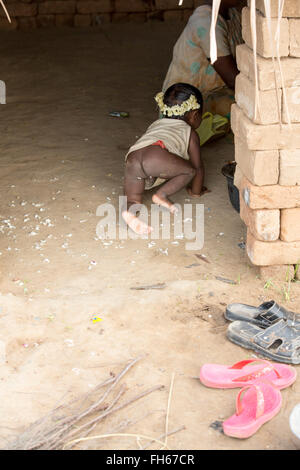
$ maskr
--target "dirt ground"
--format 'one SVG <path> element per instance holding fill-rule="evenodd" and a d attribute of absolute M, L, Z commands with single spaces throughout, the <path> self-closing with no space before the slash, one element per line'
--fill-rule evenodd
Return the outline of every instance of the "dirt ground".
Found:
<path fill-rule="evenodd" d="M 0 378 L 1 382 L 0 423 L 1 449 L 34 421 L 48 413 L 65 396 L 75 397 L 90 390 L 114 371 L 119 372 L 130 359 L 145 355 L 125 378 L 128 398 L 154 385 L 163 384 L 165 388 L 150 395 L 123 410 L 96 432 L 111 429 L 124 419 L 137 420 L 123 432 L 158 436 L 164 433 L 171 377 L 174 381 L 169 412 L 169 431 L 183 425 L 185 429 L 167 438 L 170 449 L 296 449 L 298 445 L 289 428 L 288 419 L 293 406 L 300 401 L 299 380 L 284 392 L 281 412 L 248 440 L 231 439 L 210 426 L 216 421 L 222 421 L 234 412 L 237 390 L 216 390 L 203 387 L 197 378 L 200 366 L 208 362 L 230 364 L 255 355 L 226 340 L 227 324 L 222 313 L 229 302 L 243 302 L 255 305 L 272 298 L 294 311 L 300 311 L 299 284 L 265 283 L 259 279 L 257 269 L 251 265 L 241 244 L 245 239 L 245 228 L 229 202 L 225 177 L 220 173 L 224 163 L 233 159 L 233 143 L 228 137 L 203 148 L 207 185 L 212 191 L 201 198 L 205 208 L 205 243 L 202 252 L 210 263 L 195 257 L 195 252 L 185 250 L 186 240 L 114 240 L 110 243 L 98 239 L 96 229 L 99 219 L 96 214 L 98 205 L 109 202 L 118 206 L 118 198 L 122 193 L 123 163 L 125 151 L 157 116 L 153 96 L 159 91 L 171 57 L 172 46 L 182 26 L 156 23 L 141 25 L 107 25 L 93 29 L 61 29 L 26 32 L 1 33 L 0 77 L 7 85 L 7 104 L 1 106 L 0 304 Z M 129 436 L 86 442 L 85 449 L 138 449 L 137 441 Z M 165 289 L 135 290 L 131 287 L 165 283 Z M 110 118 L 109 112 L 118 110 L 131 113 L 128 119 Z M 187 193 L 183 190 L 173 199 L 181 205 L 189 201 Z M 218 280 L 216 276 L 234 281 L 234 284 Z M 144 201 L 150 204 L 149 193 Z M 95 316 L 102 319 L 93 323 Z"/>

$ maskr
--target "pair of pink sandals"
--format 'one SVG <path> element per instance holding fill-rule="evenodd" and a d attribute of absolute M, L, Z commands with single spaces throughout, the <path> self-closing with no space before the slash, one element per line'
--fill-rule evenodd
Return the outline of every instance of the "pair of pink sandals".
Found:
<path fill-rule="evenodd" d="M 217 364 L 206 364 L 201 367 L 200 372 L 200 381 L 206 386 L 214 388 L 238 388 L 242 387 L 236 398 L 236 413 L 222 423 L 224 434 L 237 438 L 247 438 L 251 436 L 266 422 L 275 416 L 280 410 L 282 403 L 282 397 L 280 391 L 295 382 L 296 378 L 296 371 L 293 367 L 286 365 L 258 359 L 251 359 L 238 362 L 232 366 L 221 365 Z"/>

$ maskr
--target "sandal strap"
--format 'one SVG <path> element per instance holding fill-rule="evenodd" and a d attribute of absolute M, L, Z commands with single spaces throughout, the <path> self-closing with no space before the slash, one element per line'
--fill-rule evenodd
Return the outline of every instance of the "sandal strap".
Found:
<path fill-rule="evenodd" d="M 281 306 L 274 301 L 272 300 L 263 303 L 258 307 L 259 313 L 256 317 L 256 320 L 261 321 L 267 325 L 265 326 L 270 325 L 269 326 L 280 319 L 285 315 L 285 309 L 280 307 Z"/>
<path fill-rule="evenodd" d="M 256 406 L 256 419 L 260 417 L 264 413 L 265 403 L 264 396 L 261 387 L 257 384 L 251 384 L 253 385 L 246 386 L 241 389 L 237 396 L 236 401 L 236 415 L 240 415 L 244 409 L 242 403 L 242 394 L 249 389 L 254 388 L 256 392 L 256 399 L 257 397 Z"/>
<path fill-rule="evenodd" d="M 257 321 L 263 323 L 266 327 L 270 326 L 278 321 L 278 320 L 283 319 L 293 324 L 296 324 L 300 322 L 300 315 L 296 313 L 290 311 L 281 306 L 272 300 L 267 302 L 262 303 L 258 308 L 259 312 L 255 319 Z"/>
<path fill-rule="evenodd" d="M 246 382 L 250 380 L 255 380 L 258 378 L 263 376 L 268 373 L 272 371 L 274 371 L 278 379 L 282 377 L 274 365 L 269 361 L 261 359 L 249 359 L 251 360 L 247 360 L 241 361 L 233 365 L 230 369 L 241 369 L 245 366 L 252 363 L 257 362 L 265 365 L 264 367 L 246 375 L 237 377 L 232 380 L 234 382 L 238 382 L 242 381 Z"/>
<path fill-rule="evenodd" d="M 288 322 L 284 320 L 281 320 L 276 323 L 268 328 L 260 331 L 253 336 L 252 340 L 253 344 L 257 345 L 261 348 L 267 350 L 274 343 L 279 339 L 280 343 L 275 354 L 282 358 L 292 357 L 296 353 L 300 346 L 300 337 L 299 333 L 300 323 L 299 328 L 290 326 Z"/>

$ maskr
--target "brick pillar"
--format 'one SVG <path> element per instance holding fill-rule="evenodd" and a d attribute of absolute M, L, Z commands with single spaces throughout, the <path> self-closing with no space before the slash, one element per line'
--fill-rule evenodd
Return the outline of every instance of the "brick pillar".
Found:
<path fill-rule="evenodd" d="M 250 23 L 250 7 L 244 7 L 242 14 L 242 30 L 245 43 L 237 47 L 237 63 L 240 73 L 237 77 L 235 95 L 237 103 L 233 105 L 231 121 L 235 142 L 235 159 L 237 163 L 235 182 L 240 191 L 241 217 L 247 227 L 247 254 L 252 264 L 259 266 L 263 277 L 267 278 L 275 275 L 283 280 L 293 277 L 295 267 L 300 261 L 300 0 L 286 0 L 280 25 L 280 35 L 279 50 L 286 94 L 284 97 L 279 67 L 275 57 L 275 68 L 272 59 L 272 41 L 274 41 L 274 52 L 276 48 L 274 37 L 278 21 L 277 17 L 278 0 L 270 0 L 271 8 L 272 38 L 270 38 L 263 0 L 256 0 L 257 56 L 257 75 L 259 100 L 260 106 L 255 116 L 255 74 Z M 288 126 L 288 109 L 291 122 Z"/>

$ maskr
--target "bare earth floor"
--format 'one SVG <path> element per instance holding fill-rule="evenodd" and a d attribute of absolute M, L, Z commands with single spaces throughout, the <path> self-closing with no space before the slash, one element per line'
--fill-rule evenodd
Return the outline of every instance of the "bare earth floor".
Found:
<path fill-rule="evenodd" d="M 124 432 L 158 436 L 164 433 L 167 404 L 172 375 L 174 380 L 169 412 L 169 430 L 185 425 L 185 429 L 168 438 L 170 449 L 295 449 L 299 446 L 289 428 L 288 419 L 293 406 L 300 401 L 300 381 L 282 392 L 283 404 L 280 413 L 249 439 L 239 440 L 228 437 L 209 426 L 214 422 L 223 420 L 234 412 L 237 390 L 216 390 L 203 387 L 197 379 L 200 366 L 208 362 L 230 364 L 255 355 L 225 339 L 227 324 L 222 313 L 229 302 L 243 302 L 255 305 L 272 298 L 294 311 L 300 311 L 299 284 L 265 283 L 259 279 L 257 269 L 250 264 L 241 244 L 245 238 L 245 228 L 230 203 L 225 179 L 221 172 L 222 165 L 234 158 L 232 140 L 226 138 L 203 148 L 207 186 L 212 191 L 192 203 L 201 202 L 205 205 L 205 243 L 201 251 L 188 251 L 183 238 L 167 240 L 114 240 L 110 243 L 97 239 L 96 228 L 100 218 L 95 213 L 100 204 L 111 203 L 118 207 L 118 198 L 122 193 L 123 164 L 125 151 L 157 116 L 153 96 L 159 91 L 171 57 L 172 46 L 183 26 L 158 23 L 142 25 L 114 25 L 96 29 L 62 29 L 27 32 L 1 33 L 0 77 L 7 84 L 7 104 L 1 106 L 0 311 L 0 379 L 1 383 L 0 422 L 1 447 L 47 413 L 65 396 L 75 397 L 89 390 L 112 372 L 120 371 L 127 361 L 140 355 L 146 355 L 126 376 L 127 398 L 159 383 L 166 387 L 121 411 L 96 432 L 110 429 L 126 418 L 139 421 Z M 139 449 L 137 441 L 130 437 L 117 437 L 104 440 L 87 441 L 84 448 L 97 449 Z M 135 290 L 130 288 L 165 282 L 165 289 Z M 173 197 L 175 202 L 182 204 L 190 201 L 185 190 Z M 131 116 L 126 119 L 109 117 L 110 111 L 127 111 Z M 195 253 L 203 253 L 209 262 L 196 258 Z M 150 207 L 150 193 L 144 200 Z M 215 276 L 236 282 L 229 283 Z M 93 322 L 95 315 L 102 321 Z"/>

